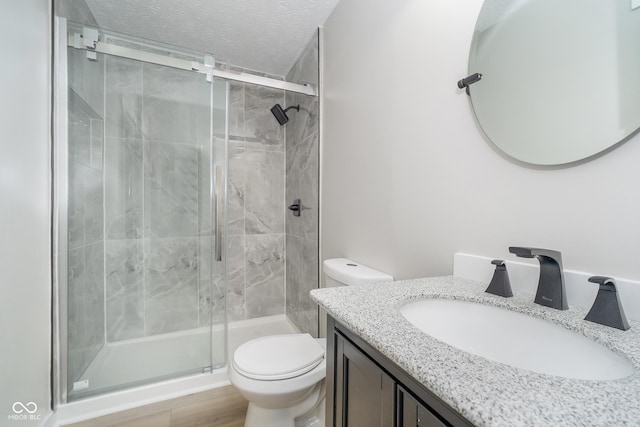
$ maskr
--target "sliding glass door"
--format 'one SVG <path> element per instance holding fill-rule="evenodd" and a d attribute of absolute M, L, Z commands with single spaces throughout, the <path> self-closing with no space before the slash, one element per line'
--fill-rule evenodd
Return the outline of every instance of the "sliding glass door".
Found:
<path fill-rule="evenodd" d="M 198 72 L 167 65 L 160 58 L 200 64 L 209 60 L 204 55 L 99 31 L 99 42 L 120 48 L 115 55 L 84 48 L 88 33 L 81 27 L 69 23 L 66 52 L 67 88 L 57 88 L 67 94 L 67 141 L 58 141 L 57 185 L 66 185 L 58 193 L 60 234 L 58 238 L 61 299 L 61 332 L 67 341 L 60 351 L 66 361 L 66 400 L 223 366 L 226 355 L 225 284 L 223 244 L 225 192 L 227 83 Z"/>

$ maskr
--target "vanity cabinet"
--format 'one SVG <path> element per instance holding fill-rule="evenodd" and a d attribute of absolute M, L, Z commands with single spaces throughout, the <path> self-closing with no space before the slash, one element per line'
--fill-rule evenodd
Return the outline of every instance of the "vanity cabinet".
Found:
<path fill-rule="evenodd" d="M 334 427 L 412 427 L 471 426 L 471 424 L 421 384 L 347 328 L 328 316 L 327 325 L 327 426 Z"/>
<path fill-rule="evenodd" d="M 336 376 L 335 380 L 336 426 L 346 427 L 351 426 L 384 427 L 393 426 L 394 415 L 393 411 L 394 383 L 393 379 L 356 347 L 341 335 L 337 335 L 336 340 Z"/>

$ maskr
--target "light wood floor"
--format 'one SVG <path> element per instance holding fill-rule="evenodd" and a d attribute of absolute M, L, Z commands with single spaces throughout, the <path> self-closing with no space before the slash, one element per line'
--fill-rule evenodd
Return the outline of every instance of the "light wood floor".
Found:
<path fill-rule="evenodd" d="M 66 427 L 243 427 L 248 403 L 232 385 L 219 388 L 141 407 L 65 426 Z"/>

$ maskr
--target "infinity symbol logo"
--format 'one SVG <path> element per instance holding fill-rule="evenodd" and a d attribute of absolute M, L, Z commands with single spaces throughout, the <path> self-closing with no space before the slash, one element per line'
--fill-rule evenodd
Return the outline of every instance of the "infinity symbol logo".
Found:
<path fill-rule="evenodd" d="M 36 403 L 32 402 L 28 402 L 26 405 L 21 402 L 15 402 L 12 407 L 14 413 L 19 414 L 25 411 L 31 414 L 35 413 L 37 411 L 37 407 Z"/>

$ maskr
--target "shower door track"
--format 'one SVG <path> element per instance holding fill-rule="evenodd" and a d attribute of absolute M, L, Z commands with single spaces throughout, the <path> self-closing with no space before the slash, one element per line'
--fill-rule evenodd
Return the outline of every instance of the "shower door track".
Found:
<path fill-rule="evenodd" d="M 86 46 L 87 40 L 83 41 L 79 34 L 68 36 L 68 46 L 87 51 L 100 53 L 156 64 L 184 70 L 196 72 L 210 76 L 268 87 L 311 96 L 317 96 L 317 91 L 311 84 L 298 84 L 242 72 L 238 72 L 216 69 L 214 65 L 181 59 L 142 51 L 101 41 L 95 41 L 92 45 Z M 211 64 L 215 64 L 212 59 Z"/>

